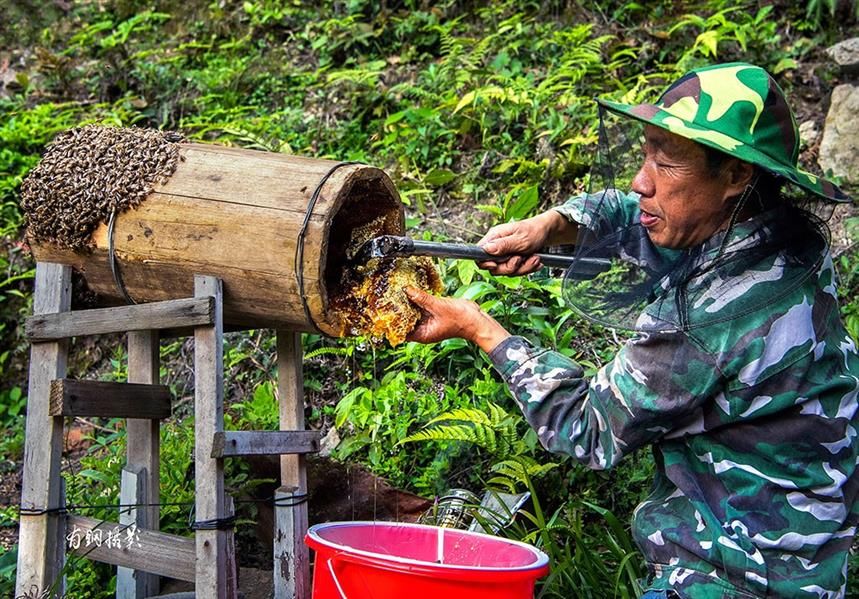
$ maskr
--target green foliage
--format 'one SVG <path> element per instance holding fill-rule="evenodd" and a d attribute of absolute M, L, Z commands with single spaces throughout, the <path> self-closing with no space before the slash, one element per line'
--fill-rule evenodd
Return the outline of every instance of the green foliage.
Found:
<path fill-rule="evenodd" d="M 835 264 L 839 277 L 838 293 L 843 321 L 849 333 L 854 340 L 859 341 L 859 250 L 854 243 L 851 249 L 837 258 Z M 853 218 L 847 222 L 847 230 L 851 232 L 854 239 L 859 239 L 857 232 L 859 228 L 859 218 Z"/>
<path fill-rule="evenodd" d="M 631 599 L 643 593 L 639 582 L 645 575 L 643 560 L 636 550 L 628 528 L 612 512 L 593 503 L 574 499 L 566 501 L 550 515 L 545 511 L 528 470 L 534 466 L 524 464 L 517 469 L 518 476 L 531 495 L 531 508 L 520 510 L 518 519 L 507 534 L 535 545 L 548 555 L 552 569 L 549 575 L 539 583 L 538 598 L 584 597 L 589 598 L 615 597 Z"/>
<path fill-rule="evenodd" d="M 6 461 L 17 461 L 23 457 L 23 440 L 24 432 L 23 419 L 26 402 L 26 396 L 18 385 L 8 389 L 0 390 L 0 433 L 2 437 L 0 441 L 0 454 L 4 461 L 0 463 L 0 472 L 6 472 L 9 467 Z M 9 355 L 8 351 L 0 355 L 0 369 L 5 360 Z"/>
<path fill-rule="evenodd" d="M 720 44 L 732 41 L 737 43 L 743 52 L 747 52 L 750 38 L 775 35 L 775 24 L 769 17 L 772 11 L 773 6 L 765 6 L 757 10 L 753 18 L 747 19 L 737 12 L 747 11 L 748 7 L 742 6 L 735 6 L 720 10 L 705 18 L 695 14 L 686 14 L 668 30 L 669 36 L 679 29 L 691 26 L 701 31 L 697 36 L 693 45 L 678 62 L 684 64 L 697 54 L 701 55 L 706 58 L 715 59 L 719 56 L 718 48 Z M 732 17 L 738 17 L 740 21 L 732 21 Z"/>
<path fill-rule="evenodd" d="M 363 384 L 357 385 L 342 397 L 335 409 L 335 427 L 350 433 L 337 448 L 336 455 L 339 459 L 362 456 L 373 470 L 385 476 L 394 484 L 405 486 L 411 484 L 421 491 L 434 490 L 434 469 L 444 467 L 445 460 L 435 461 L 435 449 L 415 452 L 404 451 L 401 442 L 407 438 L 409 430 L 415 423 L 426 420 L 440 410 L 449 407 L 456 397 L 456 390 L 450 386 L 437 384 L 422 373 L 397 369 L 389 371 L 376 382 L 375 377 Z M 430 472 L 420 472 L 428 468 Z"/>
<path fill-rule="evenodd" d="M 839 0 L 806 0 L 806 4 L 805 17 L 808 21 L 808 25 L 813 29 L 818 29 L 828 23 L 832 23 L 836 18 L 836 12 L 840 3 L 844 6 L 846 10 L 848 18 L 853 20 L 854 22 L 859 21 L 859 1 L 855 0 L 845 0 L 839 3 Z"/>
<path fill-rule="evenodd" d="M 249 401 L 232 403 L 231 408 L 237 412 L 236 420 L 249 430 L 277 430 L 279 422 L 279 413 L 274 384 L 272 381 L 264 381 L 256 386 Z"/>
<path fill-rule="evenodd" d="M 513 416 L 497 405 L 489 402 L 487 411 L 468 408 L 456 408 L 432 419 L 428 422 L 425 429 L 402 439 L 400 443 L 420 441 L 459 441 L 471 443 L 492 455 L 504 457 L 522 454 L 524 443 L 516 429 L 522 418 Z"/>
<path fill-rule="evenodd" d="M 635 547 L 627 526 L 623 524 L 609 511 L 595 504 L 573 501 L 545 522 L 533 517 L 529 518 L 540 532 L 543 539 L 552 539 L 540 545 L 556 566 L 541 586 L 539 597 L 567 597 L 571 596 L 599 598 L 607 596 L 628 599 L 638 597 L 643 591 L 641 584 L 646 572 L 642 558 Z"/>
<path fill-rule="evenodd" d="M 0 596 L 13 597 L 15 590 L 14 579 L 17 563 L 17 544 L 9 549 L 0 548 Z"/>

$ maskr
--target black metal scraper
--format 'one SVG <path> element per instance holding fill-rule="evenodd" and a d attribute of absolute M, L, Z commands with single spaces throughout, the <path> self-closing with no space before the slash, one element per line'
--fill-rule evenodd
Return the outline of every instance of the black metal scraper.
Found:
<path fill-rule="evenodd" d="M 421 241 L 406 237 L 386 235 L 371 239 L 363 244 L 356 253 L 352 261 L 356 263 L 363 263 L 373 258 L 392 258 L 398 256 L 431 256 L 445 258 L 503 262 L 512 257 L 489 254 L 477 245 Z M 537 255 L 544 266 L 564 268 L 569 268 L 577 259 L 573 256 L 567 255 L 538 253 Z M 592 274 L 594 276 L 609 269 L 611 265 L 610 259 L 587 258 L 577 260 L 577 270 L 594 268 Z"/>

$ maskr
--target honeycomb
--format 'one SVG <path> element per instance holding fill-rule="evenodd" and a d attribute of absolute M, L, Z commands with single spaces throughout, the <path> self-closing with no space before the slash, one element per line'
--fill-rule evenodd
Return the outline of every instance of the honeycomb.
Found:
<path fill-rule="evenodd" d="M 421 318 L 421 311 L 409 301 L 403 289 L 410 286 L 434 293 L 440 293 L 443 288 L 439 274 L 432 260 L 426 257 L 373 258 L 363 264 L 346 263 L 339 288 L 332 298 L 329 308 L 332 315 L 342 323 L 345 332 L 351 335 L 366 335 L 377 341 L 385 339 L 393 346 L 402 343 Z M 384 226 L 384 216 L 353 231 L 346 254 L 350 260 L 364 242 L 380 234 Z"/>

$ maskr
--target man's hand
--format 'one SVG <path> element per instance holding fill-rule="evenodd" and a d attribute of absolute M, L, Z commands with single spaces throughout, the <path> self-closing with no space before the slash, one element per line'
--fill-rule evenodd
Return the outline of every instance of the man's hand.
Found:
<path fill-rule="evenodd" d="M 538 257 L 532 255 L 553 241 L 574 230 L 564 216 L 553 209 L 536 216 L 522 221 L 502 224 L 491 228 L 478 243 L 487 253 L 502 256 L 512 256 L 506 260 L 500 261 L 488 260 L 477 264 L 495 275 L 524 275 L 536 271 L 542 266 Z"/>
<path fill-rule="evenodd" d="M 472 342 L 488 353 L 510 334 L 474 302 L 469 300 L 434 296 L 416 288 L 409 287 L 405 289 L 408 298 L 423 312 L 423 317 L 414 330 L 407 336 L 407 340 L 423 343 L 432 343 L 451 338 L 462 338 Z"/>

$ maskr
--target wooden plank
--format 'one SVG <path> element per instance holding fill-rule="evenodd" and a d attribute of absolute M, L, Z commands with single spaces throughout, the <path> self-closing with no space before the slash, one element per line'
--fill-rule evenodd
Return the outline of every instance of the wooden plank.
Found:
<path fill-rule="evenodd" d="M 199 297 L 160 301 L 144 304 L 75 311 L 71 313 L 38 314 L 27 319 L 25 326 L 25 334 L 31 342 L 41 342 L 86 335 L 93 335 L 150 329 L 173 328 L 213 323 L 213 302 L 211 298 Z"/>
<path fill-rule="evenodd" d="M 61 483 L 60 468 L 62 448 L 63 419 L 49 414 L 51 380 L 65 377 L 67 362 L 67 340 L 50 343 L 33 344 L 31 348 L 21 501 L 22 509 L 36 511 L 61 507 Z M 56 513 L 31 515 L 22 512 L 20 517 L 19 538 L 15 597 L 48 590 L 56 581 L 61 588 L 62 552 L 57 546 L 61 518 Z M 34 301 L 33 307 L 35 315 L 70 310 L 71 294 L 71 267 L 40 262 L 36 266 Z"/>
<path fill-rule="evenodd" d="M 198 522 L 224 519 L 227 513 L 225 500 L 223 460 L 211 457 L 215 433 L 223 431 L 223 333 L 222 304 L 223 292 L 221 280 L 214 277 L 197 275 L 194 279 L 196 297 L 215 297 L 215 320 L 213 325 L 197 327 L 195 334 L 195 474 L 196 518 Z M 197 596 L 215 599 L 235 599 L 228 591 L 227 575 L 228 553 L 227 547 L 228 537 L 226 530 L 196 530 L 196 580 L 195 591 Z"/>
<path fill-rule="evenodd" d="M 305 599 L 310 596 L 311 586 L 309 563 L 309 551 L 303 540 L 308 527 L 307 503 L 302 501 L 288 510 L 289 524 L 282 529 L 278 520 L 274 537 L 282 536 L 279 563 L 275 563 L 274 576 L 285 597 L 291 599 Z M 277 330 L 277 358 L 280 429 L 288 431 L 305 430 L 301 334 L 293 331 Z M 306 456 L 298 454 L 281 456 L 281 483 L 294 496 L 303 497 L 307 494 Z M 291 576 L 283 576 L 284 563 L 292 568 Z"/>
<path fill-rule="evenodd" d="M 296 518 L 296 510 L 304 504 L 304 496 L 298 493 L 296 488 L 281 486 L 275 492 L 275 528 L 273 542 L 273 558 L 274 564 L 273 573 L 273 599 L 305 599 L 308 587 L 297 588 L 296 574 L 300 569 L 294 561 L 295 557 L 295 538 L 303 538 L 306 530 L 301 529 L 300 518 Z"/>
<path fill-rule="evenodd" d="M 139 528 L 158 531 L 160 517 L 158 504 L 160 499 L 160 424 L 159 420 L 130 418 L 126 422 L 127 462 L 127 469 L 141 471 L 144 479 L 142 502 L 150 505 L 135 510 L 135 522 Z M 128 383 L 158 384 L 160 380 L 160 356 L 159 331 L 155 330 L 129 331 L 128 338 Z M 133 573 L 136 597 L 146 597 L 157 594 L 160 586 L 158 576 L 138 571 L 126 570 Z"/>
<path fill-rule="evenodd" d="M 171 394 L 169 388 L 163 385 L 141 384 L 69 379 L 58 379 L 51 382 L 50 389 L 50 415 L 55 416 L 110 417 L 121 418 L 158 419 L 168 418 L 171 414 Z"/>
<path fill-rule="evenodd" d="M 76 515 L 68 515 L 66 524 L 67 534 L 67 546 L 69 551 L 92 560 L 143 571 L 180 580 L 193 582 L 195 569 L 195 539 L 137 528 L 135 525 L 123 525 L 116 522 L 109 522 Z"/>
<path fill-rule="evenodd" d="M 235 550 L 235 529 L 230 529 L 226 531 L 226 547 L 227 553 L 226 557 L 227 597 L 238 597 L 238 569 Z M 226 513 L 230 516 L 235 516 L 235 506 L 233 497 L 227 494 L 225 498 Z"/>
<path fill-rule="evenodd" d="M 212 457 L 227 457 L 253 455 L 280 455 L 313 453 L 319 451 L 319 445 L 322 434 L 317 431 L 227 431 L 216 433 L 212 451 Z"/>
<path fill-rule="evenodd" d="M 124 505 L 133 506 L 122 509 L 119 514 L 119 526 L 129 527 L 134 524 L 138 528 L 142 529 L 139 523 L 139 512 L 143 509 L 135 506 L 146 502 L 146 471 L 144 467 L 127 465 L 121 472 L 121 480 L 120 503 Z M 121 566 L 117 568 L 116 587 L 116 599 L 143 599 L 153 594 L 150 589 L 144 588 L 145 584 L 144 577 L 152 576 L 142 571 Z"/>

